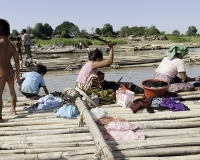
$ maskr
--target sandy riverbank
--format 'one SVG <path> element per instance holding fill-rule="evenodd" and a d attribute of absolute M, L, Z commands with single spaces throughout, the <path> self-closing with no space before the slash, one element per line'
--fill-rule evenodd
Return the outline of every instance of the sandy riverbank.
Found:
<path fill-rule="evenodd" d="M 128 43 L 127 44 L 117 45 L 114 46 L 114 51 L 117 52 L 133 51 L 144 50 L 152 50 L 169 49 L 172 45 L 177 44 L 173 42 L 168 40 L 155 40 L 153 41 L 128 41 Z M 107 45 L 89 45 L 90 49 L 92 50 L 96 48 L 102 49 L 102 51 L 107 50 L 109 49 Z M 189 48 L 200 48 L 200 43 L 196 43 L 186 42 L 188 43 L 183 43 Z M 83 50 L 76 49 L 74 52 L 77 53 L 86 52 L 86 48 L 81 49 Z"/>

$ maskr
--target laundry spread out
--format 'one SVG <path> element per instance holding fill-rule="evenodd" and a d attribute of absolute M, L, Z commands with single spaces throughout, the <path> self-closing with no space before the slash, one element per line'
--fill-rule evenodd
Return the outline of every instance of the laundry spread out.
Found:
<path fill-rule="evenodd" d="M 61 106 L 63 105 L 63 100 L 61 98 L 55 97 L 51 94 L 49 94 L 45 96 L 40 98 L 38 101 L 28 108 L 25 108 L 25 110 L 28 110 L 26 111 L 31 112 L 39 110 L 46 110 Z"/>
<path fill-rule="evenodd" d="M 113 122 L 110 122 L 106 128 L 106 132 L 103 133 L 104 138 L 107 140 L 115 140 L 119 141 L 136 140 L 143 140 L 145 139 L 145 135 L 143 134 L 137 134 L 134 132 L 132 131 L 134 131 L 139 127 L 133 124 L 128 123 L 130 122 L 117 122 L 111 121 Z"/>
<path fill-rule="evenodd" d="M 160 105 L 161 107 L 165 107 L 172 111 L 184 111 L 185 109 L 185 108 L 184 104 L 179 101 L 174 101 L 176 100 L 172 97 L 168 98 L 167 98 L 164 100 L 163 101 Z"/>

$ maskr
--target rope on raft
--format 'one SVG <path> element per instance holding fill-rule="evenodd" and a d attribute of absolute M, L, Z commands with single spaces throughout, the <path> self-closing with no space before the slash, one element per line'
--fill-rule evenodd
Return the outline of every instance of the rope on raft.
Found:
<path fill-rule="evenodd" d="M 90 104 L 94 107 L 98 107 L 90 98 L 85 92 L 78 87 L 77 86 L 74 88 L 78 93 L 79 91 L 79 94 L 85 97 Z"/>
<path fill-rule="evenodd" d="M 104 147 L 105 147 L 109 148 L 112 153 L 112 148 L 109 146 L 108 145 L 101 147 L 99 151 L 95 152 L 94 159 L 95 160 L 101 160 L 102 150 Z"/>
<path fill-rule="evenodd" d="M 83 127 L 84 126 L 83 115 L 84 110 L 88 108 L 83 108 L 81 111 L 78 125 L 79 127 Z"/>

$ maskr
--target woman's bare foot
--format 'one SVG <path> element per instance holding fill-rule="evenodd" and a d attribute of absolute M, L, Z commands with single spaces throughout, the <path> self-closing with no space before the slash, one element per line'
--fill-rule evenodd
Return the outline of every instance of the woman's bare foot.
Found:
<path fill-rule="evenodd" d="M 0 123 L 3 123 L 3 119 L 1 117 L 0 119 Z"/>
<path fill-rule="evenodd" d="M 8 115 L 17 115 L 16 111 L 10 111 Z"/>

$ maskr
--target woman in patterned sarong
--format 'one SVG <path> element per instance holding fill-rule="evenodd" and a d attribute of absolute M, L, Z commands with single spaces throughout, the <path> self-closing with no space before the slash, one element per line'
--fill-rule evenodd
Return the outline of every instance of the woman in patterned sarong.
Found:
<path fill-rule="evenodd" d="M 111 65 L 113 61 L 114 56 L 113 53 L 113 44 L 109 42 L 108 41 L 108 46 L 110 49 L 110 51 L 107 59 L 103 59 L 103 55 L 101 51 L 99 49 L 95 49 L 95 50 L 88 53 L 88 57 L 89 61 L 82 67 L 77 78 L 76 83 L 76 87 L 77 87 L 89 95 L 93 94 L 97 94 L 99 97 L 99 101 L 101 104 L 114 103 L 116 99 L 115 95 L 115 91 L 120 87 L 120 84 L 124 84 L 127 88 L 134 92 L 139 93 L 143 93 L 143 88 L 140 87 L 131 82 L 120 82 L 108 81 L 104 80 L 104 73 L 97 70 L 100 68 L 106 67 Z"/>
<path fill-rule="evenodd" d="M 174 44 L 169 50 L 164 56 L 165 56 L 159 65 L 155 72 L 154 78 L 157 79 L 164 80 L 170 83 L 170 85 L 168 89 L 169 92 L 173 92 L 188 91 L 194 90 L 194 85 L 188 82 L 196 81 L 200 81 L 200 76 L 199 76 L 192 78 L 188 77 L 186 73 L 184 62 L 182 59 L 183 57 L 189 53 L 188 49 L 185 45 L 181 44 Z M 180 77 L 176 76 L 179 74 Z"/>

